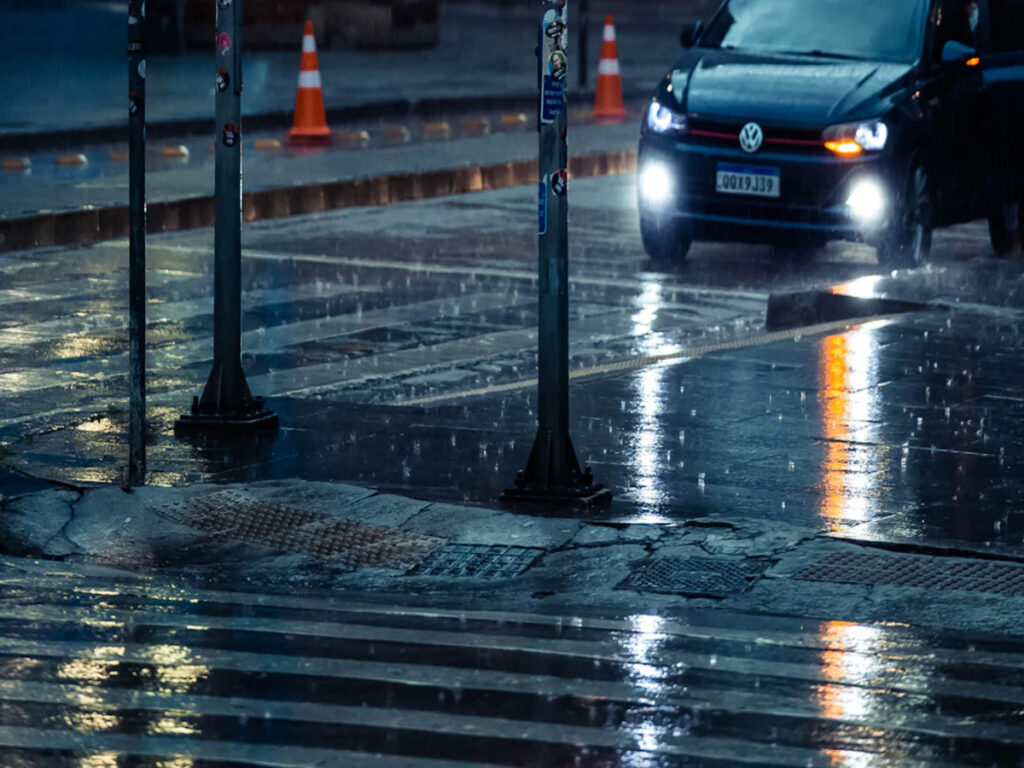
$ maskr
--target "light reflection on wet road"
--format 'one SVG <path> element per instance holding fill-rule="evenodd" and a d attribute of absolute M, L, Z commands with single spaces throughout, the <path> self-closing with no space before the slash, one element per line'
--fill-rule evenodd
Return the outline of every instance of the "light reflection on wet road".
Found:
<path fill-rule="evenodd" d="M 867 766 L 1016 764 L 1024 755 L 1024 730 L 1020 729 L 1023 645 L 1003 639 L 840 622 L 820 622 L 692 609 L 673 619 L 640 613 L 618 617 L 469 610 L 366 602 L 339 595 L 328 598 L 196 589 L 179 582 L 72 565 L 0 559 L 0 736 L 5 766 L 198 766 L 234 764 L 455 766 L 472 764 L 617 766 L 732 765 Z"/>

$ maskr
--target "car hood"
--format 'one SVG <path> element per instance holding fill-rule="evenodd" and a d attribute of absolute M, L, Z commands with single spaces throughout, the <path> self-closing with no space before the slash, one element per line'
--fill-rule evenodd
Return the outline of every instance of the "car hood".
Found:
<path fill-rule="evenodd" d="M 694 49 L 680 64 L 673 76 L 676 97 L 689 113 L 709 117 L 784 123 L 790 125 L 817 126 L 884 113 L 893 94 L 899 90 L 912 69 L 910 64 L 856 60 L 841 60 L 802 56 L 765 55 L 759 56 L 726 51 Z"/>

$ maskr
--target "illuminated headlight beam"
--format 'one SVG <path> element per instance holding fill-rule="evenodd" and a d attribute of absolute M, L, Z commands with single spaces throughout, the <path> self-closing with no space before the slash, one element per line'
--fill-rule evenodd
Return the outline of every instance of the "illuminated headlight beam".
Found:
<path fill-rule="evenodd" d="M 673 197 L 674 189 L 674 183 L 672 175 L 669 169 L 663 162 L 651 161 L 644 164 L 640 172 L 638 180 L 640 194 L 645 203 L 655 208 L 664 208 Z"/>
<path fill-rule="evenodd" d="M 882 218 L 886 209 L 886 196 L 883 188 L 878 182 L 872 179 L 861 179 L 854 183 L 846 202 L 852 217 L 863 224 L 877 224 Z"/>

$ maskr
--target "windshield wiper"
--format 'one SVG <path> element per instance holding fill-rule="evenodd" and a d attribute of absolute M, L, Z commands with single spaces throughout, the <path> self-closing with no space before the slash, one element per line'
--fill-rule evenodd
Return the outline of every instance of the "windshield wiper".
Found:
<path fill-rule="evenodd" d="M 788 55 L 796 55 L 848 60 L 859 60 L 861 57 L 837 53 L 827 52 L 818 49 L 803 51 L 790 51 L 792 50 L 777 51 L 777 53 Z"/>

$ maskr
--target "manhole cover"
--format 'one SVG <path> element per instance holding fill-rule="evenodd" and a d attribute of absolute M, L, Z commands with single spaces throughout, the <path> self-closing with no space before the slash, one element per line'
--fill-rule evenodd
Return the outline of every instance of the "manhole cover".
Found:
<path fill-rule="evenodd" d="M 544 549 L 498 545 L 494 546 L 449 544 L 436 549 L 411 573 L 415 575 L 459 577 L 470 577 L 482 579 L 501 579 L 515 577 L 522 573 L 544 554 Z"/>
<path fill-rule="evenodd" d="M 945 561 L 940 558 L 899 555 L 881 555 L 853 552 L 841 552 L 832 554 L 798 572 L 794 577 L 801 580 L 869 585 L 886 585 L 915 587 L 936 590 L 961 590 L 991 593 L 1014 597 L 1024 596 L 1024 567 L 988 561 Z"/>
<path fill-rule="evenodd" d="M 350 567 L 373 566 L 406 569 L 414 567 L 445 541 L 439 538 L 307 512 L 284 505 L 265 501 L 234 491 L 219 491 L 198 497 L 161 506 L 155 510 L 173 520 L 205 532 L 277 549 L 329 558 Z"/>
<path fill-rule="evenodd" d="M 767 569 L 769 563 L 753 561 L 725 561 L 702 558 L 661 558 L 630 574 L 617 588 L 621 589 L 689 595 L 694 596 L 723 597 L 743 591 Z"/>

